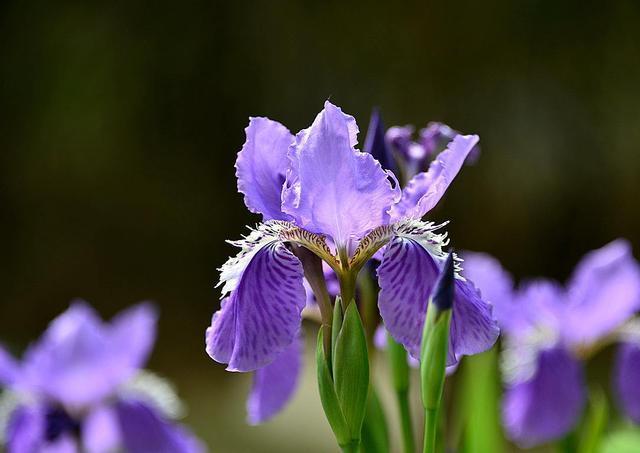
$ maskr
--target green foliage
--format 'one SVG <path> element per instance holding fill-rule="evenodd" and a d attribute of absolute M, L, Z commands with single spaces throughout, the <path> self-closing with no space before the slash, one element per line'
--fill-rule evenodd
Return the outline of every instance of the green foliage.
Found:
<path fill-rule="evenodd" d="M 458 408 L 461 412 L 461 422 L 463 431 L 462 448 L 462 453 L 482 453 L 487 452 L 500 453 L 504 451 L 504 442 L 500 422 L 500 410 L 499 406 L 500 396 L 499 374 L 497 360 L 498 355 L 497 346 L 490 350 L 478 355 L 466 357 L 462 366 L 462 377 L 460 397 L 458 401 Z"/>
<path fill-rule="evenodd" d="M 340 446 L 346 451 L 354 450 L 360 444 L 362 427 L 366 409 L 369 390 L 369 364 L 366 340 L 363 326 L 355 302 L 350 303 L 346 310 L 343 319 L 339 298 L 335 303 L 332 334 L 332 360 L 328 360 L 325 354 L 323 344 L 323 329 L 319 332 L 316 355 L 319 391 L 322 403 L 326 416 Z"/>
<path fill-rule="evenodd" d="M 423 333 L 421 352 L 421 364 L 420 368 L 421 380 L 421 391 L 423 404 L 426 409 L 438 409 L 442 396 L 444 385 L 448 345 L 449 331 L 451 316 L 451 309 L 441 312 L 432 305 L 427 313 Z"/>
<path fill-rule="evenodd" d="M 439 412 L 444 386 L 448 348 L 449 332 L 451 320 L 453 291 L 439 291 L 437 288 L 435 297 L 446 297 L 450 300 L 437 300 L 438 304 L 433 303 L 435 299 L 431 299 L 424 324 L 421 351 L 420 371 L 422 400 L 425 411 L 425 424 L 423 448 L 423 453 L 433 453 L 436 449 L 436 442 Z M 452 284 L 453 280 L 448 281 L 442 280 L 443 284 Z M 450 307 L 440 311 L 439 307 Z"/>
<path fill-rule="evenodd" d="M 338 334 L 340 331 L 342 325 L 343 317 L 342 304 L 339 295 L 335 300 L 332 320 L 331 341 L 331 351 L 332 361 L 335 356 L 335 352 Z"/>
<path fill-rule="evenodd" d="M 320 328 L 318 337 L 316 351 L 317 373 L 317 378 L 321 402 L 327 419 L 336 438 L 339 445 L 345 445 L 349 443 L 350 435 L 338 398 L 335 391 L 333 379 L 329 367 L 328 362 L 325 356 L 323 346 L 323 330 Z"/>
<path fill-rule="evenodd" d="M 362 449 L 363 453 L 384 453 L 389 452 L 389 448 L 390 442 L 385 413 L 374 386 L 371 386 L 369 396 L 367 400 L 367 405 L 365 417 L 362 430 Z"/>
<path fill-rule="evenodd" d="M 393 339 L 391 335 L 387 335 L 387 353 L 391 369 L 392 385 L 395 391 L 400 392 L 406 392 L 409 387 L 410 366 L 409 368 L 407 353 L 404 347 Z"/>
<path fill-rule="evenodd" d="M 365 412 L 369 385 L 369 365 L 366 338 L 364 330 L 355 302 L 352 301 L 346 309 L 342 326 L 336 341 L 333 374 L 336 393 L 344 414 L 352 439 L 359 439 Z"/>
<path fill-rule="evenodd" d="M 636 429 L 628 428 L 627 429 L 619 430 L 612 433 L 605 437 L 599 451 L 601 453 L 635 453 L 640 452 L 640 430 Z"/>
<path fill-rule="evenodd" d="M 606 430 L 608 418 L 608 408 L 606 396 L 602 390 L 597 388 L 590 393 L 589 409 L 581 429 L 581 434 L 578 443 L 578 453 L 597 453 L 599 449 L 604 432 Z"/>
<path fill-rule="evenodd" d="M 395 393 L 399 411 L 403 446 L 404 453 L 411 453 L 415 451 L 415 445 L 412 420 L 409 401 L 410 370 L 407 353 L 403 346 L 392 338 L 390 334 L 387 334 L 387 350 L 391 371 L 391 379 L 393 388 Z"/>

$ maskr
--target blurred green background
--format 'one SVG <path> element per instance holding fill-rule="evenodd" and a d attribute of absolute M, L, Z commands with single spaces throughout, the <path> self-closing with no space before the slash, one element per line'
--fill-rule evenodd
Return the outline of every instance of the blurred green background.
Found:
<path fill-rule="evenodd" d="M 236 191 L 233 163 L 242 144 L 249 115 L 265 115 L 285 123 L 293 132 L 309 125 L 327 97 L 359 120 L 362 143 L 372 105 L 380 107 L 387 125 L 444 121 L 458 130 L 481 135 L 482 155 L 476 166 L 466 167 L 431 218 L 452 221 L 449 228 L 455 248 L 487 251 L 497 256 L 517 277 L 545 275 L 564 280 L 581 254 L 619 236 L 626 237 L 640 250 L 640 144 L 640 2 L 561 1 L 395 2 L 241 2 L 221 1 L 61 2 L 4 0 L 0 10 L 0 339 L 18 352 L 74 297 L 86 298 L 106 317 L 143 298 L 155 301 L 161 310 L 159 339 L 149 367 L 173 379 L 191 409 L 187 421 L 215 452 L 332 452 L 334 443 L 320 409 L 311 367 L 293 405 L 270 424 L 253 428 L 244 424 L 244 396 L 250 383 L 248 376 L 228 374 L 205 355 L 202 336 L 218 303 L 217 269 L 234 250 L 223 241 L 236 238 L 259 218 L 248 213 Z"/>

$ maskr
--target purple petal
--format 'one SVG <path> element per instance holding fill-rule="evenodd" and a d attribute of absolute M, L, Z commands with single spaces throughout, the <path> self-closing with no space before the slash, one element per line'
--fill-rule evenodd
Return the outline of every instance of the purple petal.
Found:
<path fill-rule="evenodd" d="M 409 154 L 409 149 L 414 143 L 412 139 L 414 131 L 413 126 L 393 126 L 386 131 L 385 140 L 389 145 L 395 149 L 398 154 L 404 158 L 407 158 Z"/>
<path fill-rule="evenodd" d="M 144 366 L 153 348 L 155 340 L 158 315 L 156 310 L 150 303 L 141 303 L 118 314 L 112 321 L 108 333 L 116 360 L 119 364 L 124 379 Z"/>
<path fill-rule="evenodd" d="M 56 400 L 73 407 L 85 406 L 104 398 L 113 392 L 117 386 L 132 375 L 145 359 L 152 342 L 156 315 L 148 305 L 142 305 L 134 308 L 116 318 L 113 325 L 103 323 L 96 314 L 86 303 L 76 302 L 65 312 L 53 321 L 39 342 L 28 350 L 25 356 L 24 367 L 25 378 L 37 390 Z"/>
<path fill-rule="evenodd" d="M 5 386 L 10 386 L 14 384 L 18 378 L 20 371 L 20 366 L 13 356 L 0 345 L 0 385 Z"/>
<path fill-rule="evenodd" d="M 75 440 L 71 435 L 65 435 L 60 437 L 60 438 L 53 442 L 49 442 L 39 448 L 38 453 L 80 453 Z"/>
<path fill-rule="evenodd" d="M 263 214 L 263 221 L 274 219 L 279 220 L 286 220 L 290 218 L 281 212 L 281 194 L 287 168 L 289 163 L 287 155 L 289 147 L 295 140 L 289 130 L 281 124 L 267 118 L 253 117 L 245 130 L 246 136 L 246 141 L 242 149 L 238 154 L 236 165 L 236 175 L 238 182 L 238 191 L 244 195 L 245 204 L 251 212 Z"/>
<path fill-rule="evenodd" d="M 150 407 L 140 402 L 132 401 L 119 401 L 116 406 L 116 410 L 123 442 L 127 452 L 134 453 L 146 453 L 150 452 L 167 453 L 188 453 L 203 452 L 204 448 L 194 436 L 179 426 L 174 425 L 165 420 Z"/>
<path fill-rule="evenodd" d="M 425 129 L 420 130 L 420 143 L 424 148 L 428 155 L 433 155 L 446 147 L 446 145 L 458 135 L 461 133 L 440 122 L 430 122 Z M 480 148 L 477 144 L 470 152 L 464 164 L 472 164 L 476 162 L 479 157 L 480 152 Z"/>
<path fill-rule="evenodd" d="M 453 365 L 464 355 L 471 355 L 483 352 L 491 348 L 498 338 L 500 331 L 492 315 L 492 307 L 481 298 L 478 292 L 471 282 L 455 279 L 455 293 L 451 323 L 449 345 L 449 358 L 448 365 Z"/>
<path fill-rule="evenodd" d="M 640 424 L 640 384 L 640 345 L 636 343 L 623 343 L 619 347 L 616 357 L 614 372 L 614 392 L 617 398 L 617 402 L 627 416 L 637 424 Z"/>
<path fill-rule="evenodd" d="M 99 406 L 91 411 L 84 419 L 81 432 L 82 438 L 82 443 L 85 451 L 93 453 L 105 453 L 117 451 L 122 445 L 119 421 L 115 408 L 106 406 Z"/>
<path fill-rule="evenodd" d="M 576 343 L 590 343 L 607 334 L 630 318 L 640 307 L 640 267 L 633 257 L 630 244 L 623 240 L 617 240 L 586 255 L 578 265 L 569 284 L 569 301 L 567 325 L 565 330 L 568 340 Z"/>
<path fill-rule="evenodd" d="M 509 334 L 520 341 L 526 338 L 536 331 L 545 331 L 545 344 L 557 343 L 566 325 L 567 313 L 567 295 L 563 287 L 555 281 L 544 279 L 523 282 L 515 295 L 516 299 L 512 308 L 514 317 L 512 320 L 514 325 L 509 330 Z"/>
<path fill-rule="evenodd" d="M 523 446 L 532 446 L 559 438 L 570 432 L 578 421 L 585 403 L 584 379 L 582 366 L 563 348 L 542 350 L 539 354 L 537 371 L 531 379 L 514 385 L 507 389 L 503 403 L 503 420 L 509 436 Z"/>
<path fill-rule="evenodd" d="M 320 112 L 311 126 L 297 134 L 295 147 L 290 150 L 291 165 L 283 192 L 283 211 L 291 215 L 299 226 L 317 233 L 329 234 L 338 246 L 346 246 L 351 238 L 358 238 L 374 227 L 388 223 L 388 210 L 397 198 L 398 188 L 393 188 L 387 176 L 392 174 L 385 172 L 380 165 L 370 154 L 359 152 L 355 149 L 357 127 L 354 118 L 345 114 L 337 107 L 327 101 L 324 110 Z"/>
<path fill-rule="evenodd" d="M 438 150 L 442 149 L 443 145 L 447 143 L 459 134 L 448 126 L 439 122 L 430 122 L 426 128 L 420 130 L 420 143 L 425 149 L 428 155 L 434 155 Z"/>
<path fill-rule="evenodd" d="M 395 238 L 387 247 L 378 271 L 380 290 L 378 304 L 386 328 L 396 340 L 402 344 L 415 359 L 419 359 L 422 333 L 429 298 L 440 271 L 440 266 L 427 250 L 413 240 L 406 238 Z M 455 286 L 455 298 L 451 326 L 448 365 L 453 365 L 463 355 L 475 354 L 489 349 L 495 342 L 500 331 L 491 315 L 491 306 L 482 300 L 473 286 L 468 282 L 456 279 Z"/>
<path fill-rule="evenodd" d="M 42 411 L 37 407 L 32 407 L 20 406 L 10 416 L 7 428 L 6 436 L 7 448 L 10 453 L 31 453 L 38 450 L 44 441 L 45 431 L 44 416 Z"/>
<path fill-rule="evenodd" d="M 383 169 L 395 172 L 397 169 L 397 165 L 385 138 L 385 132 L 381 114 L 377 108 L 372 111 L 363 150 L 363 151 L 372 155 L 381 165 Z"/>
<path fill-rule="evenodd" d="M 376 329 L 374 334 L 373 343 L 376 348 L 380 350 L 385 350 L 387 347 L 387 331 L 381 323 Z"/>
<path fill-rule="evenodd" d="M 405 218 L 421 218 L 437 204 L 461 168 L 466 158 L 479 140 L 477 135 L 457 136 L 448 146 L 446 150 L 439 154 L 431 164 L 427 172 L 420 173 L 411 179 L 403 191 L 401 201 L 393 207 L 391 214 L 392 220 L 399 220 Z"/>
<path fill-rule="evenodd" d="M 205 339 L 206 341 L 206 350 L 210 357 L 220 363 L 229 363 L 233 354 L 236 338 L 235 334 L 236 326 L 236 310 L 231 306 L 230 297 L 226 297 L 221 302 L 221 308 L 213 314 L 211 326 L 206 329 Z"/>
<path fill-rule="evenodd" d="M 274 241 L 265 245 L 253 255 L 231 296 L 223 302 L 221 309 L 213 317 L 212 324 L 206 331 L 206 350 L 213 359 L 221 363 L 228 363 L 228 371 L 252 371 L 262 367 L 273 361 L 297 336 L 301 322 L 301 312 L 305 305 L 306 299 L 303 283 L 303 272 L 301 263 L 283 244 Z"/>
<path fill-rule="evenodd" d="M 388 244 L 381 263 L 377 270 L 380 289 L 378 300 L 378 305 L 385 327 L 396 341 L 404 345 L 409 352 L 414 358 L 419 360 L 422 332 L 429 298 L 439 273 L 439 268 L 432 256 L 418 243 L 410 239 L 397 237 Z"/>
<path fill-rule="evenodd" d="M 481 293 L 482 298 L 493 306 L 493 315 L 502 329 L 516 332 L 528 325 L 528 321 L 521 306 L 517 302 L 513 280 L 511 276 L 501 265 L 497 259 L 485 253 L 464 252 L 463 275 L 472 281 Z"/>
<path fill-rule="evenodd" d="M 303 341 L 298 338 L 268 365 L 255 371 L 253 379 L 253 385 L 247 402 L 248 422 L 253 425 L 263 423 L 278 413 L 288 402 L 296 390 L 302 367 L 301 361 L 303 353 Z"/>

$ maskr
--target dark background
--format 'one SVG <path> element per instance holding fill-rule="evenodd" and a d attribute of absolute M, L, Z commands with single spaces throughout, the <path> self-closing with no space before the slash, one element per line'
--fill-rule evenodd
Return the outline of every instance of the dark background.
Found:
<path fill-rule="evenodd" d="M 640 156 L 640 4 L 633 1 L 589 2 L 585 1 L 383 2 L 222 2 L 189 0 L 181 2 L 93 2 L 3 1 L 0 10 L 0 339 L 18 352 L 76 297 L 86 298 L 106 317 L 138 300 L 153 299 L 161 309 L 160 335 L 150 367 L 174 380 L 192 410 L 187 421 L 214 451 L 327 451 L 333 444 L 318 403 L 311 371 L 293 406 L 268 426 L 245 427 L 243 401 L 249 378 L 227 374 L 203 353 L 203 333 L 218 302 L 217 269 L 233 249 L 223 241 L 236 238 L 259 218 L 249 215 L 236 191 L 233 163 L 242 144 L 249 115 L 265 115 L 285 123 L 293 132 L 309 125 L 327 97 L 359 120 L 362 143 L 372 105 L 381 107 L 386 125 L 443 121 L 462 131 L 481 135 L 482 155 L 476 166 L 466 167 L 431 218 L 453 220 L 449 228 L 455 248 L 487 251 L 497 256 L 516 276 L 545 275 L 564 280 L 580 255 L 617 237 L 626 237 L 640 249 Z"/>

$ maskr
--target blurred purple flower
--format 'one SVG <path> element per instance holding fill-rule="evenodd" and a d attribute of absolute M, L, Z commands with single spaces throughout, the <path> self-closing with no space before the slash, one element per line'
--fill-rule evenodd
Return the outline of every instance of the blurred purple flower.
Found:
<path fill-rule="evenodd" d="M 636 333 L 635 337 L 626 339 L 618 348 L 615 361 L 613 381 L 614 387 L 614 393 L 619 406 L 628 417 L 635 423 L 640 425 L 640 387 L 638 384 L 640 381 L 640 339 Z"/>
<path fill-rule="evenodd" d="M 365 150 L 370 150 L 376 156 L 375 152 L 384 155 L 383 167 L 394 171 L 400 179 L 407 182 L 419 173 L 426 170 L 431 159 L 446 148 L 449 143 L 460 133 L 443 123 L 437 122 L 429 122 L 427 127 L 420 130 L 418 139 L 414 141 L 414 126 L 396 126 L 389 128 L 384 136 L 384 143 L 379 142 L 381 134 L 378 130 L 383 122 L 377 109 L 372 116 L 366 143 L 372 143 L 369 147 L 365 146 Z M 472 164 L 476 162 L 480 153 L 479 145 L 475 144 L 466 156 L 465 163 Z M 386 167 L 384 162 L 392 162 L 395 167 Z M 383 154 L 380 150 L 384 150 Z"/>
<path fill-rule="evenodd" d="M 160 451 L 181 453 L 204 451 L 193 436 L 172 423 L 167 416 L 173 413 L 177 403 L 168 406 L 158 401 L 177 401 L 167 383 L 141 370 L 154 344 L 157 314 L 150 304 L 140 304 L 119 314 L 109 323 L 103 323 L 98 316 L 85 302 L 73 302 L 68 310 L 53 320 L 39 341 L 28 348 L 21 363 L 14 360 L 7 352 L 0 348 L 0 383 L 6 389 L 3 398 L 11 403 L 8 424 L 2 431 L 9 453 L 26 453 L 46 451 L 75 452 L 105 452 L 123 448 L 130 452 Z"/>
<path fill-rule="evenodd" d="M 417 180 L 401 191 L 393 174 L 383 168 L 373 156 L 356 150 L 358 128 L 354 119 L 328 101 L 311 126 L 294 136 L 281 124 L 266 118 L 251 118 L 246 131 L 247 139 L 236 161 L 238 187 L 250 211 L 262 214 L 264 221 L 243 240 L 232 243 L 242 249 L 221 268 L 220 282 L 224 298 L 206 333 L 206 350 L 215 361 L 228 364 L 228 371 L 249 372 L 283 364 L 275 362 L 299 336 L 301 313 L 306 304 L 302 262 L 295 254 L 291 244 L 309 249 L 329 265 L 337 275 L 353 277 L 384 246 L 377 273 L 380 287 L 379 308 L 387 329 L 414 357 L 418 356 L 427 300 L 445 259 L 446 234 L 435 233 L 442 226 L 419 220 L 437 204 L 478 141 L 478 137 L 458 135 Z M 498 331 L 489 307 L 481 298 L 471 283 L 458 275 L 450 341 L 450 365 L 464 355 L 485 351 L 496 341 Z M 259 413 L 268 414 L 275 412 L 254 402 L 249 407 L 262 407 Z M 283 398 L 269 402 L 270 407 L 281 407 Z M 259 383 L 266 380 L 258 374 L 254 377 Z M 251 415 L 250 419 L 256 421 L 265 418 Z"/>
<path fill-rule="evenodd" d="M 478 286 L 484 298 L 494 305 L 494 313 L 504 335 L 503 371 L 508 388 L 504 397 L 503 412 L 504 423 L 510 437 L 526 446 L 543 443 L 566 435 L 578 422 L 586 400 L 584 374 L 579 357 L 622 326 L 640 307 L 640 267 L 633 257 L 630 246 L 625 240 L 617 240 L 588 254 L 579 262 L 565 289 L 553 281 L 541 280 L 529 282 L 514 290 L 511 277 L 493 257 L 478 253 L 465 253 L 465 272 Z M 625 385 L 634 369 L 624 357 L 632 354 L 623 349 L 618 368 L 620 394 L 633 395 Z"/>

